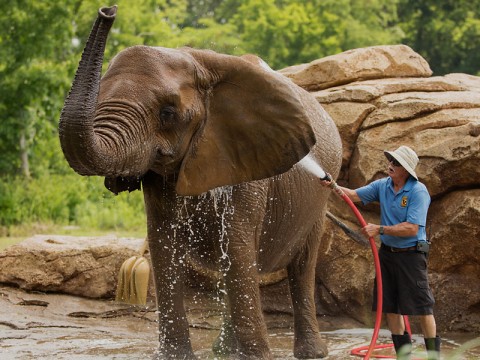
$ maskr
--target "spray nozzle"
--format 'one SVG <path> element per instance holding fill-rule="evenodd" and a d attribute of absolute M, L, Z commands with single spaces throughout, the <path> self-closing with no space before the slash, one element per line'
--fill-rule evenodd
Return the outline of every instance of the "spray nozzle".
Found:
<path fill-rule="evenodd" d="M 332 178 L 331 175 L 325 172 L 325 174 L 322 178 L 321 176 L 321 180 L 330 182 L 329 187 L 335 191 L 340 197 L 342 197 L 344 196 L 344 192 Z"/>
<path fill-rule="evenodd" d="M 331 176 L 329 175 L 331 174 L 325 173 L 326 174 L 322 177 L 320 179 L 324 181 L 328 181 L 331 182 L 332 180 Z"/>

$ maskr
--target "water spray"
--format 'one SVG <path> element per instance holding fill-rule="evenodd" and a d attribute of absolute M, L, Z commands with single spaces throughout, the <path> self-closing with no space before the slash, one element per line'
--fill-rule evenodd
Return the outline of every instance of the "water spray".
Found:
<path fill-rule="evenodd" d="M 366 359 L 369 359 L 376 346 L 382 318 L 383 298 L 383 292 L 381 272 L 380 263 L 377 248 L 373 237 L 368 237 L 374 260 L 376 276 L 377 294 L 377 309 L 374 330 L 370 344 L 365 355 L 360 352 L 365 349 L 361 348 L 351 350 L 352 355 L 362 356 Z M 335 192 L 339 196 L 348 204 L 363 228 L 368 224 L 352 201 L 331 177 L 328 173 L 323 170 L 314 159 L 308 155 L 299 162 L 299 164 L 322 180 L 330 182 L 330 186 Z"/>

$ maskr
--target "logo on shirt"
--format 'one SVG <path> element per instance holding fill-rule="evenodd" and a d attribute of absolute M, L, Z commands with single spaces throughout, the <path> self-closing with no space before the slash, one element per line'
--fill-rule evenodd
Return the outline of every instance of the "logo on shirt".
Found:
<path fill-rule="evenodd" d="M 401 207 L 406 207 L 408 204 L 408 198 L 407 196 L 403 196 L 401 200 Z"/>

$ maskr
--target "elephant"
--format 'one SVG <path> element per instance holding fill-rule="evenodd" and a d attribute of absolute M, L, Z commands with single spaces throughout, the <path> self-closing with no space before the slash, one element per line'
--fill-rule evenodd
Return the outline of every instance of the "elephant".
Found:
<path fill-rule="evenodd" d="M 226 313 L 215 351 L 224 352 L 237 359 L 272 359 L 267 330 L 262 311 L 258 275 L 286 268 L 293 309 L 294 355 L 298 358 L 326 357 L 328 349 L 320 334 L 314 302 L 316 260 L 330 191 L 298 162 L 306 156 L 314 157 L 335 179 L 340 171 L 342 147 L 338 131 L 333 121 L 313 96 L 276 71 L 255 55 L 236 56 L 186 47 L 176 49 L 138 45 L 125 48 L 114 56 L 102 77 L 102 66 L 107 38 L 117 13 L 117 6 L 100 8 L 86 44 L 60 116 L 59 135 L 62 150 L 68 163 L 79 175 L 105 177 L 105 186 L 115 194 L 139 189 L 143 191 L 147 224 L 147 235 L 153 270 L 159 325 L 159 342 L 154 356 L 159 359 L 195 359 L 183 300 L 185 291 L 185 258 L 191 254 L 217 267 L 222 274 Z"/>

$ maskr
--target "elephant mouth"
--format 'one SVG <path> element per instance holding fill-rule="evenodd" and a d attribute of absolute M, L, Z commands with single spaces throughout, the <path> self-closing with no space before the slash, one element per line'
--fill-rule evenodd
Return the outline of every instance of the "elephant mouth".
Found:
<path fill-rule="evenodd" d="M 160 175 L 165 176 L 176 174 L 180 171 L 181 162 L 175 158 L 173 152 L 169 150 L 157 149 L 156 156 L 151 168 L 154 172 Z"/>

